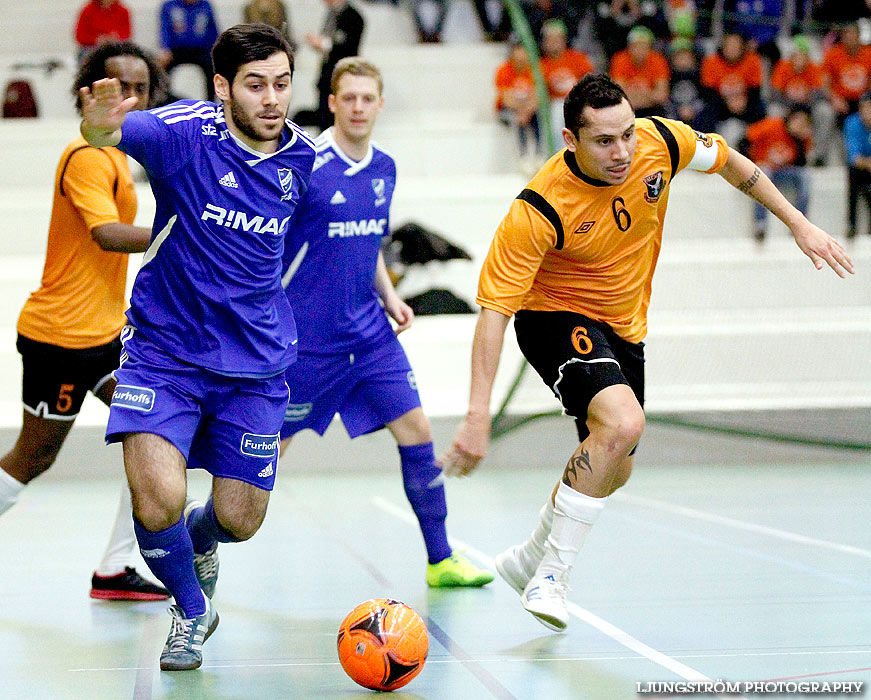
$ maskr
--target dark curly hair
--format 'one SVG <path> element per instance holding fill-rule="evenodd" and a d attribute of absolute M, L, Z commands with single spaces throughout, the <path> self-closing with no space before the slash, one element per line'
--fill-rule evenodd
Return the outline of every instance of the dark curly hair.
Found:
<path fill-rule="evenodd" d="M 564 101 L 564 117 L 566 127 L 577 136 L 580 129 L 587 125 L 583 117 L 583 110 L 587 107 L 598 109 L 618 105 L 625 99 L 629 102 L 628 98 L 623 88 L 607 75 L 600 73 L 586 74 L 571 90 Z"/>
<path fill-rule="evenodd" d="M 119 56 L 130 56 L 141 59 L 146 63 L 149 73 L 149 107 L 156 106 L 166 99 L 168 84 L 166 73 L 145 50 L 131 42 L 109 42 L 102 44 L 87 54 L 78 72 L 72 88 L 76 109 L 81 115 L 81 101 L 78 90 L 83 87 L 89 87 L 96 81 L 107 77 L 105 64 L 107 60 Z"/>

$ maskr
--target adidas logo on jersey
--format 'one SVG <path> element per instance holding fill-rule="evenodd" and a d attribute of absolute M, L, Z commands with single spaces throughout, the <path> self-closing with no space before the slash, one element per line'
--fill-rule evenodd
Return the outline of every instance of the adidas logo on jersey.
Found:
<path fill-rule="evenodd" d="M 345 197 L 338 189 L 334 194 L 330 201 L 330 204 L 343 204 L 347 201 Z"/>
<path fill-rule="evenodd" d="M 224 186 L 232 188 L 238 188 L 238 184 L 235 178 L 233 171 L 230 171 L 221 178 L 218 183 Z"/>
<path fill-rule="evenodd" d="M 258 477 L 265 478 L 272 476 L 274 474 L 273 463 L 274 462 L 270 462 L 265 468 L 258 473 Z"/>

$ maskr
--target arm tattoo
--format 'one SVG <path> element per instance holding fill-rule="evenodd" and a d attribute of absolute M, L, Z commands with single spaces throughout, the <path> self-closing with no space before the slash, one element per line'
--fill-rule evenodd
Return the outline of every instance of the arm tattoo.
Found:
<path fill-rule="evenodd" d="M 592 474 L 592 469 L 589 452 L 582 448 L 580 455 L 572 458 L 567 465 L 564 472 L 563 481 L 566 485 L 571 486 L 573 482 L 577 482 L 579 469 Z"/>
<path fill-rule="evenodd" d="M 737 185 L 737 188 L 741 191 L 746 194 L 750 194 L 750 192 L 759 179 L 761 175 L 760 168 L 756 167 L 752 175 L 745 181 Z"/>

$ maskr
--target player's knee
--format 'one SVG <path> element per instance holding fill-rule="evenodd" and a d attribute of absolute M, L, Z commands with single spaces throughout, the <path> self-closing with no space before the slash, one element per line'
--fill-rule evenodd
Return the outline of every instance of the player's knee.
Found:
<path fill-rule="evenodd" d="M 645 427 L 645 417 L 643 411 L 640 407 L 636 408 L 627 408 L 596 420 L 590 434 L 596 432 L 601 444 L 611 453 L 615 455 L 629 455 L 639 442 Z"/>
<path fill-rule="evenodd" d="M 219 517 L 219 522 L 225 533 L 238 542 L 245 541 L 251 538 L 259 529 L 263 522 L 265 516 L 265 512 L 249 512 L 236 514 L 226 522 Z"/>
<path fill-rule="evenodd" d="M 152 532 L 157 532 L 169 528 L 179 521 L 184 505 L 184 493 L 177 494 L 166 491 L 159 491 L 144 489 L 131 488 L 131 496 L 134 518 L 146 529 Z"/>

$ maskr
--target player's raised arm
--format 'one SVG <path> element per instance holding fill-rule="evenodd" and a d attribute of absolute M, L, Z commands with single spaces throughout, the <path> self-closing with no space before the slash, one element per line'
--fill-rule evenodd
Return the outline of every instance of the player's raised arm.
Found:
<path fill-rule="evenodd" d="M 121 127 L 128 112 L 136 108 L 138 99 L 134 96 L 123 100 L 120 81 L 115 78 L 106 78 L 94 82 L 90 88 L 84 87 L 79 90 L 81 101 L 81 110 L 83 118 L 80 127 L 81 134 L 89 144 L 96 147 L 116 146 L 121 140 Z"/>
<path fill-rule="evenodd" d="M 751 160 L 730 148 L 727 163 L 718 173 L 730 184 L 762 204 L 789 227 L 799 248 L 811 259 L 817 269 L 821 269 L 827 263 L 841 278 L 854 271 L 853 263 L 839 242 L 824 231 L 810 222 L 801 212 L 788 201 L 759 167 Z"/>

